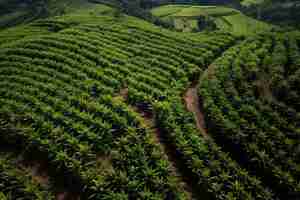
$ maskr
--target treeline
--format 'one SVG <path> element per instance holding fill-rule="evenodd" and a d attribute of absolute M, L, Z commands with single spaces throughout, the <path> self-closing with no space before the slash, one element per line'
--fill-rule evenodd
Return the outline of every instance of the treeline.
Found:
<path fill-rule="evenodd" d="M 117 8 L 119 13 L 124 13 L 133 16 L 141 18 L 157 25 L 162 26 L 166 28 L 174 28 L 174 27 L 173 23 L 164 21 L 162 20 L 158 17 L 152 15 L 150 11 L 151 8 L 165 3 L 171 2 L 173 1 L 165 0 L 161 1 L 155 0 L 117 0 L 113 1 L 107 0 L 88 0 L 91 2 L 96 3 L 100 3 L 109 4 L 107 5 L 113 6 Z"/>
<path fill-rule="evenodd" d="M 51 15 L 51 13 L 49 7 L 49 1 L 47 0 L 14 0 L 10 1 L 6 0 L 4 1 L 0 1 L 0 18 L 2 19 L 0 24 L 0 28 L 5 28 L 13 26 L 20 24 L 24 24 L 40 18 L 45 18 Z M 8 16 L 14 16 L 12 17 L 6 17 Z"/>
<path fill-rule="evenodd" d="M 241 6 L 242 11 L 252 16 L 265 21 L 282 26 L 290 26 L 299 28 L 300 12 L 299 13 L 300 8 L 300 4 L 299 1 L 289 0 L 265 0 L 263 1 L 258 3 L 254 3 L 246 6 Z M 241 3 L 243 2 L 242 0 Z"/>

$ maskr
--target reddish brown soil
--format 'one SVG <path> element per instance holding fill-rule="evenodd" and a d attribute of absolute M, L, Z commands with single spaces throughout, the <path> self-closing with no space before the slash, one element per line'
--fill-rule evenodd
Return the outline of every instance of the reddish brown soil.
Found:
<path fill-rule="evenodd" d="M 46 168 L 40 163 L 32 163 L 31 166 L 26 166 L 26 168 L 30 173 L 33 179 L 40 184 L 45 186 L 49 184 L 49 176 L 47 172 L 48 171 L 44 169 Z"/>
<path fill-rule="evenodd" d="M 122 88 L 119 93 L 119 97 L 120 95 L 123 99 L 127 99 L 128 97 L 128 88 Z"/>
<path fill-rule="evenodd" d="M 187 110 L 193 113 L 195 117 L 196 123 L 196 125 L 202 135 L 206 138 L 211 138 L 208 133 L 205 122 L 205 117 L 203 109 L 203 105 L 201 97 L 198 93 L 198 88 L 202 81 L 204 77 L 212 78 L 214 75 L 214 66 L 210 64 L 201 77 L 199 81 L 194 81 L 191 85 L 186 91 L 183 97 Z"/>
<path fill-rule="evenodd" d="M 67 191 L 63 192 L 60 192 L 56 194 L 56 200 L 80 200 L 80 197 L 77 195 L 73 194 L 69 192 L 65 192 Z"/>
<path fill-rule="evenodd" d="M 50 181 L 49 180 L 50 178 L 48 173 L 47 164 L 41 161 L 30 160 L 30 161 L 24 159 L 23 156 L 19 156 L 17 163 L 18 167 L 19 168 L 29 173 L 33 180 L 38 183 L 44 186 L 45 186 L 49 185 Z"/>
<path fill-rule="evenodd" d="M 261 75 L 262 77 L 254 82 L 254 86 L 255 84 L 259 94 L 259 96 L 263 98 L 268 101 L 272 101 L 274 98 L 270 87 L 271 83 L 269 79 L 265 76 L 267 75 Z"/>
<path fill-rule="evenodd" d="M 202 109 L 201 99 L 199 97 L 197 92 L 198 86 L 198 84 L 194 84 L 189 88 L 188 88 L 184 96 L 184 100 L 188 111 L 192 112 L 194 114 L 196 122 L 196 125 L 200 132 L 204 137 L 208 138 L 210 136 L 207 134 L 207 130 L 205 124 L 205 120 L 204 115 Z"/>
<path fill-rule="evenodd" d="M 57 193 L 56 195 L 56 199 L 59 200 L 65 200 L 67 195 L 67 193 L 65 192 L 60 192 L 62 193 Z"/>

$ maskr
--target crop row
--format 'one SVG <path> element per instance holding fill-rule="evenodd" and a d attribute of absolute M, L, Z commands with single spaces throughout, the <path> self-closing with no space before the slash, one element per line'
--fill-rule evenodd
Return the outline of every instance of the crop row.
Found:
<path fill-rule="evenodd" d="M 273 101 L 272 91 L 272 86 L 276 84 L 284 73 L 284 67 L 287 62 L 285 55 L 286 49 L 282 40 L 278 39 L 274 35 L 271 40 L 269 39 L 262 41 L 258 39 L 256 43 L 247 41 L 240 46 L 232 49 L 214 63 L 214 75 L 209 77 L 207 75 L 202 82 L 199 91 L 204 100 L 204 107 L 208 121 L 208 126 L 219 142 L 222 142 L 224 148 L 229 149 L 242 165 L 247 166 L 249 170 L 253 173 L 264 177 L 265 181 L 281 195 L 287 195 L 294 199 L 299 194 L 299 186 L 297 181 L 299 177 L 298 161 L 299 153 L 297 149 L 299 145 L 295 139 L 289 137 L 280 129 L 279 125 L 271 123 L 272 119 L 266 117 L 259 107 L 259 102 L 262 98 L 264 102 Z M 266 57 L 270 53 L 271 55 L 268 64 L 264 66 Z M 270 74 L 270 84 L 266 80 L 266 74 Z"/>
<path fill-rule="evenodd" d="M 187 176 L 189 176 L 193 181 L 193 186 L 200 192 L 202 197 L 217 199 L 230 199 L 234 198 L 239 199 L 273 199 L 275 198 L 271 191 L 263 186 L 259 179 L 249 175 L 247 171 L 243 169 L 216 145 L 211 139 L 204 139 L 196 128 L 193 116 L 185 110 L 180 98 L 174 96 L 172 99 L 167 101 L 158 103 L 155 105 L 155 109 L 157 117 L 156 120 L 160 128 L 165 132 L 167 141 L 172 144 L 177 157 L 183 164 L 188 172 Z"/>

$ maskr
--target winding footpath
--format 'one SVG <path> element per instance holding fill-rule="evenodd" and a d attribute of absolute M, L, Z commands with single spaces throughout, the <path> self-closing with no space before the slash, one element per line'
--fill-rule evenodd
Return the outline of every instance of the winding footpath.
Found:
<path fill-rule="evenodd" d="M 214 69 L 212 65 L 210 65 L 204 72 L 201 76 L 200 80 L 194 81 L 184 94 L 183 98 L 187 109 L 190 112 L 194 114 L 196 125 L 199 131 L 206 139 L 211 138 L 206 127 L 205 118 L 203 107 L 202 99 L 200 95 L 199 93 L 198 95 L 198 89 L 201 84 L 202 81 L 205 76 L 211 76 L 213 73 L 213 69 Z"/>
<path fill-rule="evenodd" d="M 202 101 L 200 97 L 198 95 L 198 90 L 199 82 L 195 82 L 197 83 L 194 83 L 189 87 L 185 93 L 184 98 L 187 110 L 193 113 L 195 118 L 196 124 L 197 127 L 202 135 L 206 138 L 210 137 L 209 136 L 206 129 L 203 111 L 202 106 Z"/>

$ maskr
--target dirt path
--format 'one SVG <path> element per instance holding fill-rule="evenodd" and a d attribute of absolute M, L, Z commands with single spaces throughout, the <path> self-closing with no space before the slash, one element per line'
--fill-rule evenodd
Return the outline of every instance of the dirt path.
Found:
<path fill-rule="evenodd" d="M 184 94 L 183 98 L 186 106 L 187 110 L 193 113 L 196 121 L 196 125 L 202 135 L 206 138 L 211 138 L 208 133 L 206 126 L 202 100 L 198 93 L 198 88 L 202 81 L 204 76 L 212 76 L 214 72 L 214 68 L 211 64 L 205 71 L 201 77 L 200 80 L 194 81 Z"/>
<path fill-rule="evenodd" d="M 146 111 L 139 107 L 135 106 L 129 105 L 129 107 L 143 118 L 144 123 L 147 129 L 151 132 L 153 137 L 152 137 L 155 143 L 158 144 L 161 151 L 164 159 L 169 161 L 170 165 L 171 174 L 178 179 L 179 185 L 179 187 L 185 191 L 188 196 L 188 199 L 192 200 L 196 198 L 198 191 L 193 190 L 193 184 L 189 178 L 189 176 L 186 176 L 184 172 L 183 171 L 184 166 L 180 166 L 183 164 L 178 160 L 178 156 L 176 154 L 176 148 L 169 142 L 160 129 L 156 126 L 154 114 Z M 127 100 L 128 96 L 128 90 L 129 89 L 125 88 L 120 90 L 119 95 L 115 97 L 120 97 L 125 101 Z"/>
<path fill-rule="evenodd" d="M 199 98 L 198 91 L 198 87 L 200 84 L 199 82 L 195 82 L 189 87 L 185 93 L 184 98 L 187 110 L 193 113 L 196 121 L 196 125 L 200 132 L 205 138 L 209 138 L 209 137 L 205 123 L 205 119 L 202 104 L 202 100 L 200 96 Z"/>
<path fill-rule="evenodd" d="M 184 98 L 185 103 L 188 111 L 192 112 L 194 114 L 196 122 L 196 125 L 200 132 L 204 137 L 208 138 L 209 136 L 207 133 L 207 129 L 206 129 L 203 111 L 201 101 L 201 99 L 199 98 L 197 90 L 198 90 L 198 83 L 194 84 L 192 84 L 191 87 L 189 87 L 185 93 Z"/>

